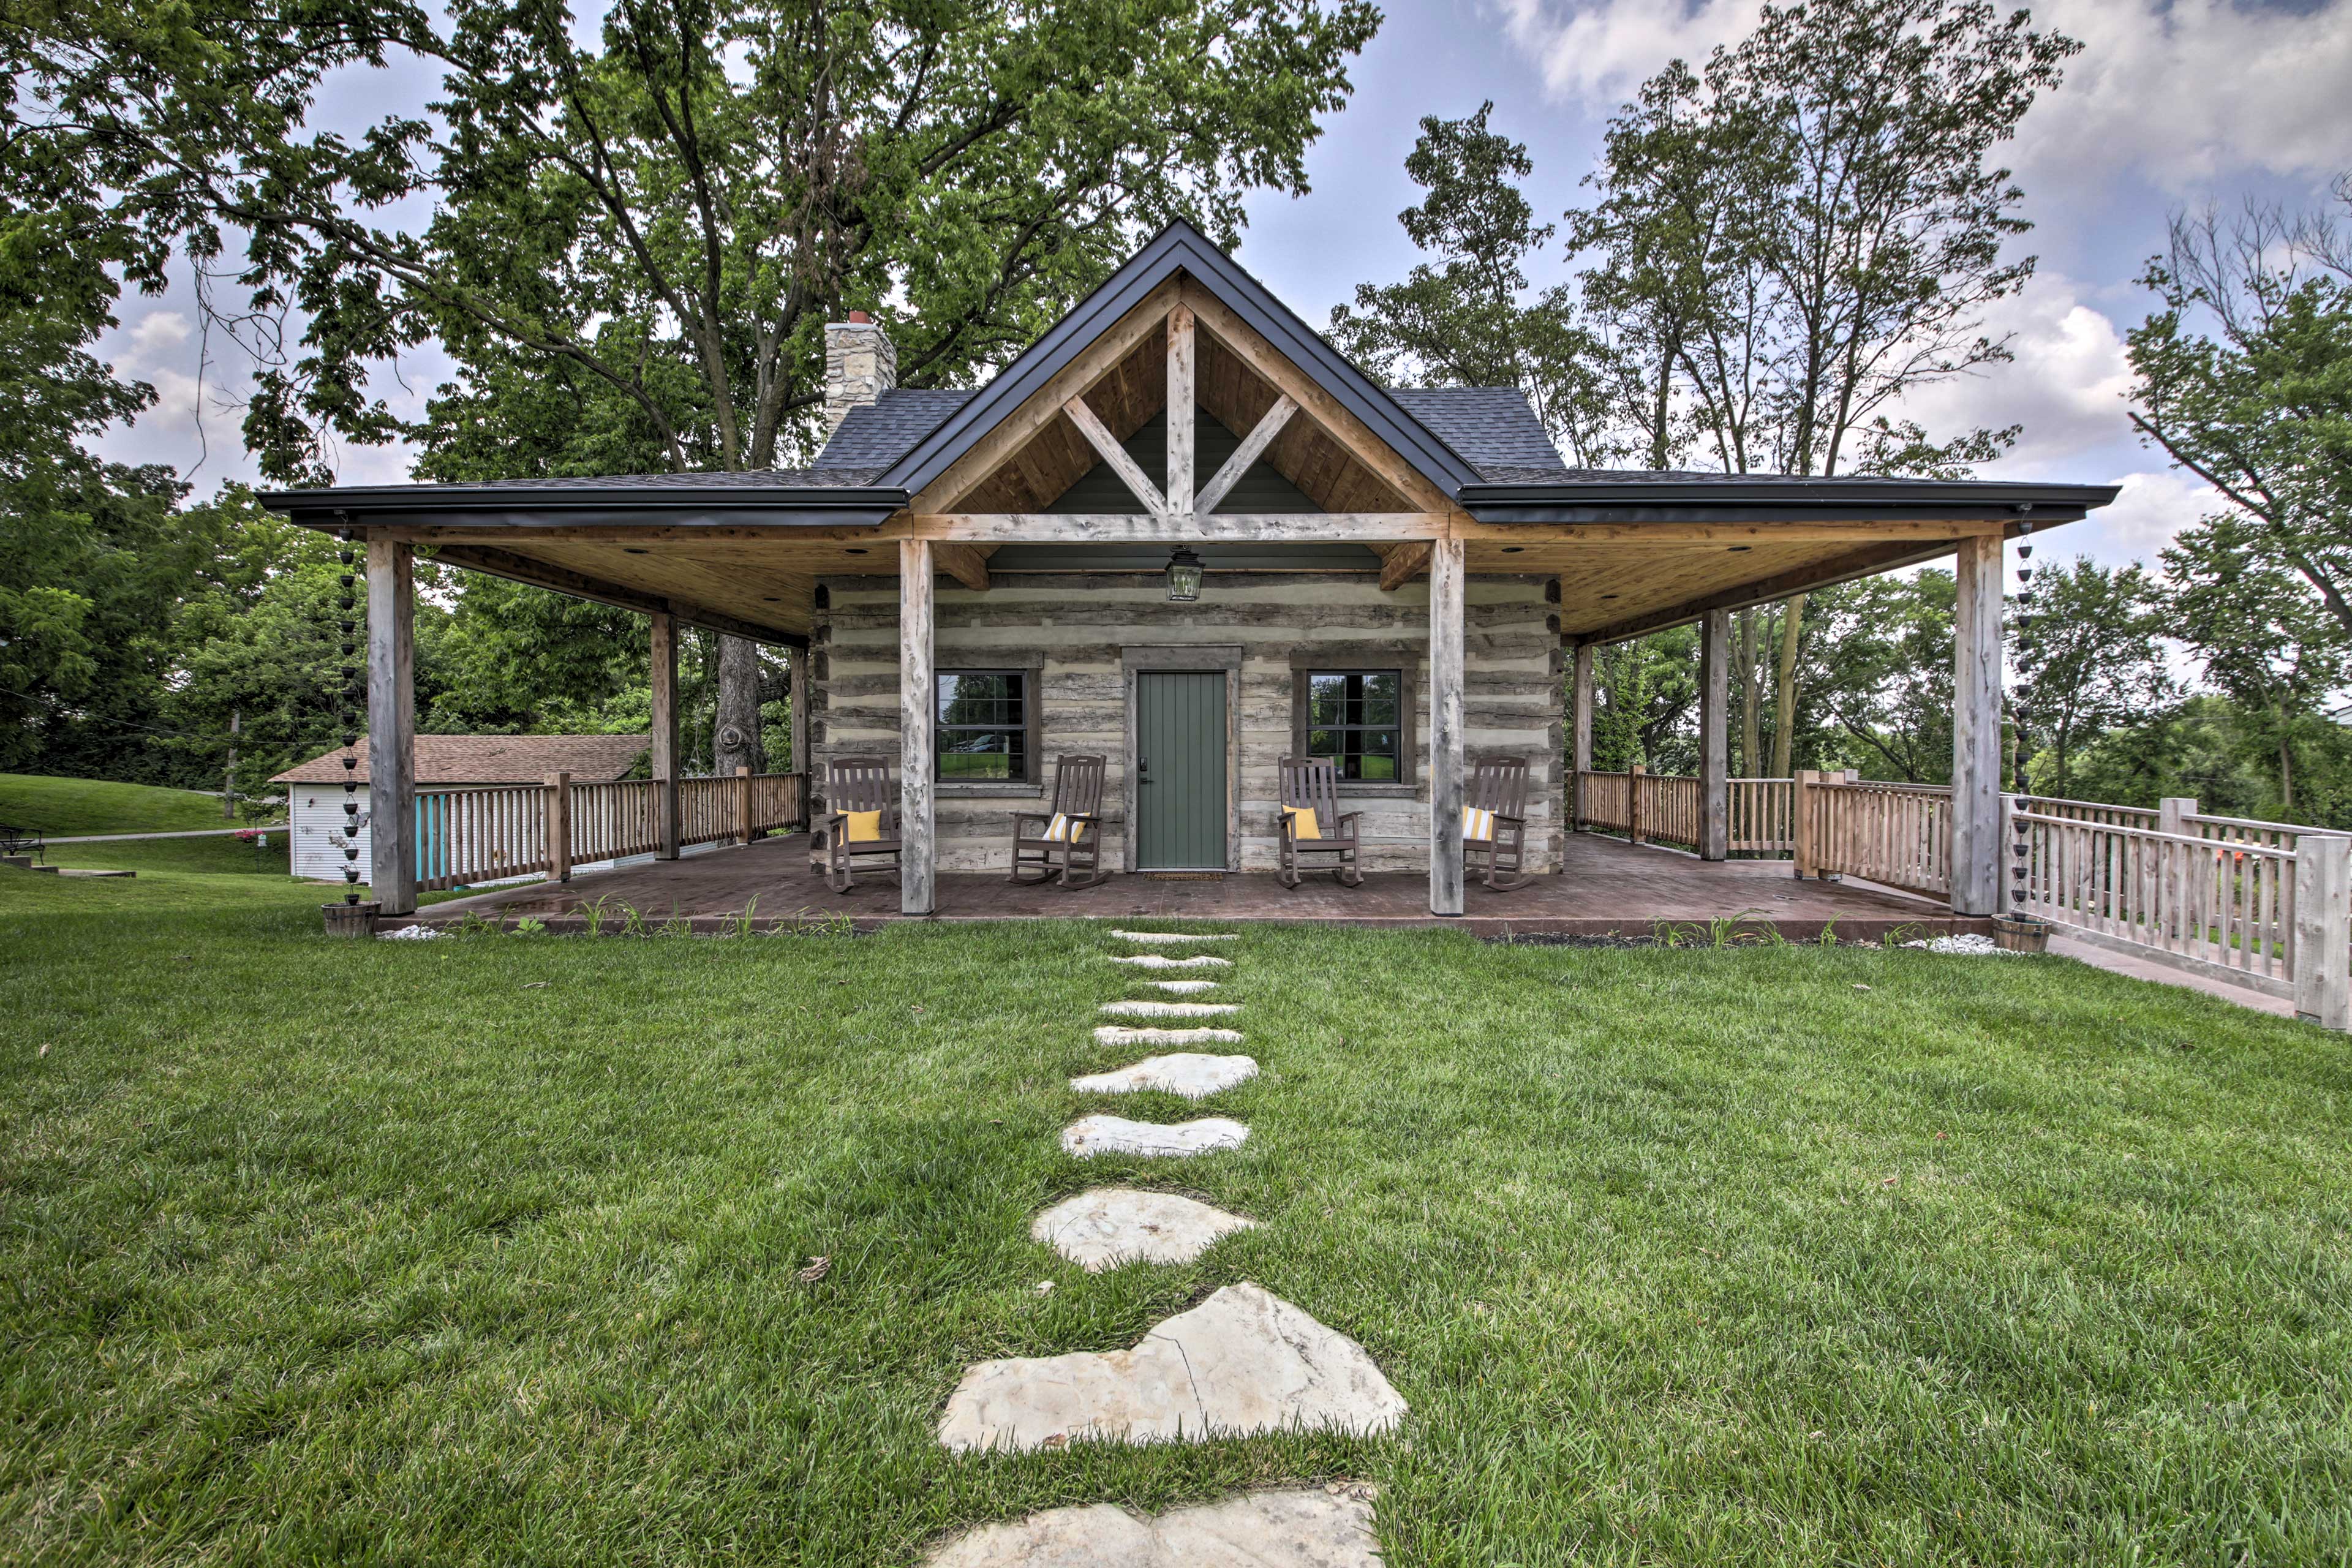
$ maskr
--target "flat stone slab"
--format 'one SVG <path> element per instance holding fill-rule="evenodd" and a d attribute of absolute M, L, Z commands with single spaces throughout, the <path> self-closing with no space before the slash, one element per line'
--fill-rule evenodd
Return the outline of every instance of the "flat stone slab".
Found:
<path fill-rule="evenodd" d="M 1133 1065 L 1109 1072 L 1071 1079 L 1069 1087 L 1081 1093 L 1121 1093 L 1154 1089 L 1196 1100 L 1215 1094 L 1257 1076 L 1259 1068 L 1255 1059 L 1247 1056 L 1179 1053 L 1151 1057 Z"/>
<path fill-rule="evenodd" d="M 1094 1037 L 1098 1045 L 1108 1047 L 1150 1046 L 1179 1046 L 1213 1044 L 1240 1044 L 1244 1037 L 1239 1030 L 1217 1027 L 1182 1028 L 1132 1027 L 1115 1026 L 1102 1026 L 1096 1028 Z"/>
<path fill-rule="evenodd" d="M 1182 1018 L 1228 1016 L 1241 1011 L 1239 1004 L 1147 1001 L 1120 1001 L 1103 1004 L 1099 1010 L 1104 1014 L 1111 1016 Z"/>
<path fill-rule="evenodd" d="M 1139 932 L 1115 929 L 1109 933 L 1114 937 L 1136 942 L 1154 944 L 1177 944 L 1205 942 L 1223 942 L 1239 940 L 1239 933 Z"/>
<path fill-rule="evenodd" d="M 1100 1188 L 1079 1194 L 1040 1213 L 1032 1223 L 1031 1236 L 1092 1274 L 1133 1262 L 1164 1265 L 1190 1262 L 1223 1236 L 1258 1223 L 1179 1194 L 1121 1188 Z"/>
<path fill-rule="evenodd" d="M 1377 1568 L 1381 1562 L 1374 1532 L 1374 1507 L 1369 1487 L 1269 1489 L 1144 1517 L 1108 1503 L 1044 1510 L 1016 1522 L 983 1526 L 949 1542 L 926 1559 L 927 1568 Z"/>
<path fill-rule="evenodd" d="M 1374 1436 L 1397 1426 L 1407 1406 L 1360 1345 L 1252 1282 L 1221 1289 L 1198 1307 L 1157 1324 L 1133 1350 L 982 1362 L 968 1369 L 947 1405 L 940 1427 L 940 1442 L 952 1450 L 1034 1450 L 1086 1439 L 1136 1444 L 1206 1439 L 1303 1427 Z"/>
<path fill-rule="evenodd" d="M 1203 1118 L 1179 1124 L 1147 1123 L 1100 1113 L 1084 1117 L 1065 1130 L 1060 1144 L 1067 1153 L 1085 1159 L 1099 1154 L 1123 1153 L 1149 1157 L 1191 1157 L 1240 1146 L 1249 1135 L 1246 1125 L 1226 1118 Z"/>
<path fill-rule="evenodd" d="M 1109 962 L 1130 966 L 1158 970 L 1231 967 L 1233 961 L 1213 955 L 1195 955 L 1176 959 L 1157 952 L 1137 955 L 1110 955 Z"/>
<path fill-rule="evenodd" d="M 1177 994 L 1192 994 L 1218 989 L 1219 982 L 1198 979 L 1152 981 L 1145 983 L 1162 992 Z"/>

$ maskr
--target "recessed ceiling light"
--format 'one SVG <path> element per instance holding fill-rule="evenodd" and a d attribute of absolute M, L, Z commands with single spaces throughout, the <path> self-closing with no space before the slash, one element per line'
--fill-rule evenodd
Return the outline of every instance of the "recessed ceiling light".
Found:
<path fill-rule="evenodd" d="M 1750 550 L 1754 547 L 1749 545 L 1735 545 L 1727 548 L 1732 552 L 1743 552 Z"/>
<path fill-rule="evenodd" d="M 781 603 L 779 596 L 763 596 L 762 602 L 771 604 Z"/>
<path fill-rule="evenodd" d="M 635 555 L 644 555 L 649 553 L 649 550 L 640 547 L 625 547 L 625 552 Z"/>
<path fill-rule="evenodd" d="M 1617 599 L 1620 595 L 1617 594 L 1612 593 L 1600 595 L 1601 599 L 1605 601 Z"/>
<path fill-rule="evenodd" d="M 1516 546 L 1502 547 L 1502 553 L 1518 553 L 1524 552 L 1525 547 Z"/>
<path fill-rule="evenodd" d="M 851 547 L 846 550 L 846 553 L 855 556 L 862 556 L 868 553 L 868 550 L 862 547 Z"/>

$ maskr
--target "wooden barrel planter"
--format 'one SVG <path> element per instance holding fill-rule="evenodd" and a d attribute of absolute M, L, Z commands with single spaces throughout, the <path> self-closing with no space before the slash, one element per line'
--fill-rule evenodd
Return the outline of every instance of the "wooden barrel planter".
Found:
<path fill-rule="evenodd" d="M 320 905 L 326 935 L 358 938 L 373 937 L 375 933 L 381 907 L 378 901 L 363 901 L 353 905 L 339 901 Z"/>
<path fill-rule="evenodd" d="M 2025 953 L 2046 952 L 2052 928 L 2048 922 L 2035 918 L 1997 914 L 1992 917 L 1996 947 L 2004 951 Z"/>

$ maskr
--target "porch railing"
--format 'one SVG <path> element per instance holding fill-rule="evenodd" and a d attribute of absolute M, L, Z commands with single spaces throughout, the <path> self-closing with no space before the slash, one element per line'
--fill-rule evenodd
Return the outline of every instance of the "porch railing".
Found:
<path fill-rule="evenodd" d="M 539 874 L 567 879 L 575 865 L 657 852 L 662 847 L 659 784 L 649 780 L 575 783 L 561 773 L 542 784 L 418 791 L 415 797 L 418 889 L 424 891 Z M 805 778 L 802 773 L 751 774 L 746 770 L 732 777 L 700 777 L 677 780 L 680 847 L 737 839 L 751 840 L 769 831 L 804 824 Z"/>
<path fill-rule="evenodd" d="M 1696 850 L 1700 847 L 1705 803 L 1701 780 L 1692 775 L 1655 774 L 1637 766 L 1624 772 L 1582 772 L 1575 774 L 1577 826 L 1623 834 L 1635 842 L 1666 843 Z M 1728 841 L 1731 852 L 1766 855 L 1789 852 L 1793 847 L 1793 780 L 1787 778 L 1754 777 L 1729 780 Z"/>
<path fill-rule="evenodd" d="M 1801 773 L 1797 787 L 1800 818 L 1794 856 L 1799 875 L 1853 875 L 1886 886 L 1940 899 L 1948 899 L 1951 889 L 1952 793 L 1950 787 L 1820 778 Z"/>

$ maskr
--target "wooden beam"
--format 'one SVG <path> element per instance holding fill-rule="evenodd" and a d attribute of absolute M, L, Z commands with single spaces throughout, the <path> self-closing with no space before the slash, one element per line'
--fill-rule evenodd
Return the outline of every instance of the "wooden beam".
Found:
<path fill-rule="evenodd" d="M 986 556 L 981 548 L 968 543 L 940 542 L 933 545 L 933 553 L 938 569 L 954 578 L 964 586 L 978 592 L 987 592 L 992 584 Z"/>
<path fill-rule="evenodd" d="M 1924 547 L 1916 542 L 1881 542 L 1658 610 L 1647 612 L 1597 628 L 1570 630 L 1566 640 L 1607 645 L 1690 623 L 1714 609 L 1736 609 L 1779 601 L 1799 592 L 1807 592 L 1949 554 L 1950 543 Z"/>
<path fill-rule="evenodd" d="M 1025 400 L 911 501 L 912 510 L 920 512 L 949 512 L 1061 413 L 1067 399 L 1083 395 L 1115 367 L 1145 335 L 1157 331 L 1178 300 L 1179 285 L 1173 279 L 1158 288 L 1090 344 L 1045 386 Z"/>
<path fill-rule="evenodd" d="M 673 860 L 679 858 L 681 835 L 677 784 L 679 741 L 679 721 L 677 691 L 678 652 L 676 621 L 668 613 L 654 613 L 649 618 L 650 733 L 649 767 L 656 787 L 658 847 L 656 852 L 657 859 Z"/>
<path fill-rule="evenodd" d="M 1860 520 L 1845 517 L 1710 522 L 1672 521 L 1483 523 L 1467 520 L 1457 523 L 1455 534 L 1473 545 L 1642 544 L 1674 546 L 1704 543 L 1776 543 L 1836 542 L 1863 542 L 1874 540 L 1945 540 L 2000 536 L 2004 525 L 1996 519 L 1911 519 Z"/>
<path fill-rule="evenodd" d="M 642 614 L 667 614 L 684 623 L 723 634 L 781 646 L 804 648 L 809 641 L 805 635 L 749 622 L 700 605 L 592 577 L 556 564 L 487 545 L 444 543 L 436 550 L 436 558 L 446 563 Z"/>
<path fill-rule="evenodd" d="M 1702 860 L 1721 861 L 1728 858 L 1728 746 L 1730 611 L 1717 609 L 1702 618 L 1700 701 L 1700 749 L 1701 811 L 1699 854 Z M 1754 772 L 1753 759 L 1747 765 Z"/>
<path fill-rule="evenodd" d="M 1256 463 L 1297 410 L 1297 405 L 1286 394 L 1275 403 L 1198 495 L 1192 510 L 1202 516 L 1213 513 L 1253 465 Z"/>
<path fill-rule="evenodd" d="M 1984 916 L 1999 911 L 2000 891 L 2002 626 L 2002 541 L 1996 538 L 1964 543 L 1957 560 L 1951 848 L 1951 908 L 1956 914 Z"/>
<path fill-rule="evenodd" d="M 1166 383 L 1167 459 L 1166 510 L 1181 515 L 1210 509 L 1194 505 L 1196 363 L 1193 311 L 1181 304 L 1169 313 L 1167 331 Z"/>
<path fill-rule="evenodd" d="M 1082 397 L 1072 397 L 1064 405 L 1064 412 L 1100 458 L 1151 515 L 1165 515 L 1170 510 L 1170 503 L 1107 428 Z"/>
<path fill-rule="evenodd" d="M 415 836 L 414 552 L 409 544 L 368 539 L 365 558 L 368 681 L 370 896 L 383 915 L 406 915 L 417 909 Z"/>
<path fill-rule="evenodd" d="M 1444 513 L 1307 513 L 1291 514 L 1050 514 L 1046 513 L 948 514 L 908 518 L 901 538 L 992 543 L 1034 542 L 1072 544 L 1227 542 L 1377 542 L 1444 538 L 1448 519 Z"/>
<path fill-rule="evenodd" d="M 1574 648 L 1572 669 L 1572 694 L 1573 709 L 1570 762 L 1573 780 L 1567 808 L 1569 831 L 1580 831 L 1584 818 L 1583 775 L 1592 771 L 1592 740 L 1594 710 L 1596 647 L 1586 642 Z"/>
<path fill-rule="evenodd" d="M 1428 510 L 1450 510 L 1453 500 L 1394 452 L 1333 397 L 1207 290 L 1187 279 L 1181 301 L 1194 312 L 1199 324 L 1264 382 L 1294 399 L 1311 422 L 1411 505 Z"/>
<path fill-rule="evenodd" d="M 1430 637 L 1430 910 L 1436 916 L 1460 916 L 1464 911 L 1465 859 L 1463 847 L 1465 613 L 1464 546 L 1456 540 L 1436 542 L 1431 557 Z"/>
<path fill-rule="evenodd" d="M 1433 547 L 1433 542 L 1422 542 L 1402 543 L 1391 546 L 1385 554 L 1379 585 L 1382 591 L 1394 591 L 1429 567 Z"/>
<path fill-rule="evenodd" d="M 917 539 L 899 543 L 899 681 L 901 747 L 900 878 L 902 915 L 929 916 L 935 909 L 934 663 L 933 545 Z"/>

